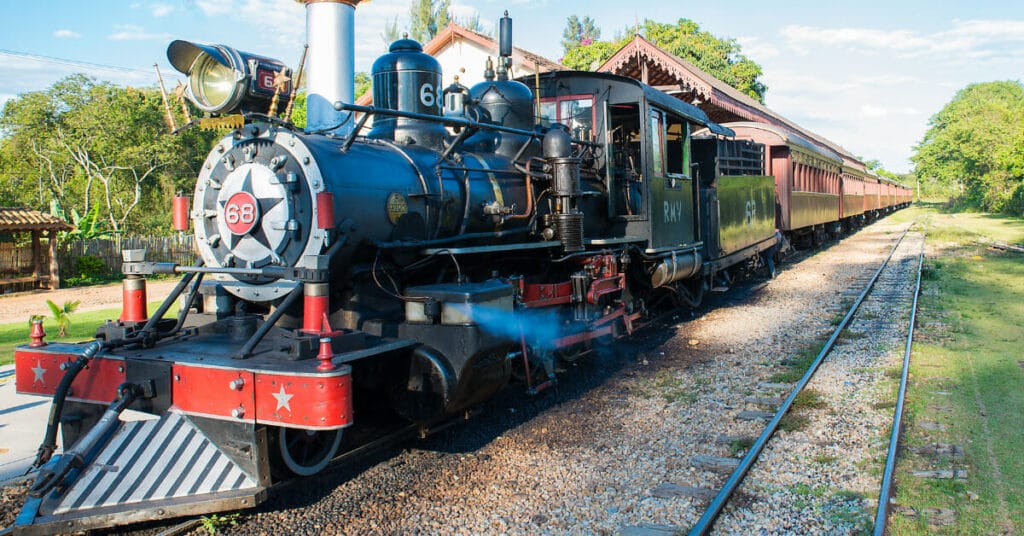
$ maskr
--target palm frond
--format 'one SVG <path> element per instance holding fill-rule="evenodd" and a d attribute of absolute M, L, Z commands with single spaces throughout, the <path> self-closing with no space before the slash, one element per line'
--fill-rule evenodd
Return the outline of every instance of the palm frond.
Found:
<path fill-rule="evenodd" d="M 60 307 L 58 307 L 52 300 L 46 299 L 46 303 L 55 319 L 59 319 L 63 311 Z"/>

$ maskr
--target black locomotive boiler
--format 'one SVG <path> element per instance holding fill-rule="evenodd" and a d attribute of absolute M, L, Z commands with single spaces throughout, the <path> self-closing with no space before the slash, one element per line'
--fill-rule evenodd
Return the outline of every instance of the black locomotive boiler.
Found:
<path fill-rule="evenodd" d="M 515 378 L 535 393 L 555 383 L 558 359 L 573 360 L 595 341 L 627 335 L 659 303 L 696 305 L 720 277 L 767 268 L 782 238 L 776 230 L 775 178 L 764 174 L 764 147 L 710 121 L 701 110 L 631 79 L 601 73 L 551 72 L 525 82 L 509 78 L 511 19 L 502 19 L 501 51 L 494 74 L 474 86 L 443 88 L 438 64 L 414 40 L 400 39 L 373 66 L 373 107 L 334 102 L 332 108 L 304 131 L 265 109 L 282 94 L 265 77 L 287 69 L 281 63 L 221 47 L 172 42 L 168 59 L 190 78 L 190 95 L 201 109 L 224 115 L 241 113 L 242 123 L 216 143 L 202 167 L 190 200 L 174 201 L 194 235 L 199 260 L 193 267 L 146 261 L 142 252 L 125 251 L 125 314 L 99 328 L 94 342 L 47 345 L 41 336 L 16 351 L 17 390 L 55 398 L 39 459 L 40 473 L 14 529 L 21 532 L 71 530 L 250 506 L 263 499 L 270 484 L 281 475 L 312 475 L 327 467 L 348 434 L 393 418 L 428 430 L 487 399 Z M 181 281 L 155 315 L 145 315 L 145 276 L 181 273 Z M 350 28 L 355 2 L 310 2 L 306 9 L 329 10 Z M 131 422 L 118 417 L 128 408 L 154 416 Z M 310 76 L 310 113 L 321 94 Z M 59 425 L 65 451 L 53 456 Z M 182 305 L 176 318 L 166 314 L 175 299 Z"/>

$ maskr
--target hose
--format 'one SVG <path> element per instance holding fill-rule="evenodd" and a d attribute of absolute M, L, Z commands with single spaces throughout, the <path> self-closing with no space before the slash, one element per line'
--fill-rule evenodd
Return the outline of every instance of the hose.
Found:
<path fill-rule="evenodd" d="M 88 345 L 80 356 L 68 366 L 56 390 L 52 401 L 44 437 L 37 451 L 36 458 L 30 469 L 40 467 L 50 460 L 56 448 L 56 439 L 65 401 L 71 386 L 77 376 L 85 367 L 105 346 L 98 341 L 94 341 Z"/>

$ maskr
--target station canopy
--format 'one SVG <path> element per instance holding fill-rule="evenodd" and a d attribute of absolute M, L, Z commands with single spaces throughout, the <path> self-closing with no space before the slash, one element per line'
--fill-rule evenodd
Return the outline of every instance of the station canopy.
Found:
<path fill-rule="evenodd" d="M 691 63 L 668 52 L 641 36 L 637 35 L 596 70 L 633 78 L 698 107 L 713 121 L 720 124 L 724 123 L 746 121 L 772 125 L 799 135 L 853 160 L 858 160 L 852 153 L 835 143 L 802 127 Z"/>

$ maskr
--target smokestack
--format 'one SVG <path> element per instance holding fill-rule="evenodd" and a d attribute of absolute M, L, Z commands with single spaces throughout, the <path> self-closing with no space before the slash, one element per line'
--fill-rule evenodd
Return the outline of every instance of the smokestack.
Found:
<path fill-rule="evenodd" d="M 333 103 L 339 101 L 352 104 L 354 100 L 354 19 L 355 6 L 362 0 L 296 0 L 306 5 L 306 26 L 309 49 L 305 79 L 307 83 L 307 131 L 328 130 L 339 135 L 346 135 L 354 128 L 352 120 L 337 128 L 349 116 L 349 112 L 341 112 L 334 109 Z"/>

